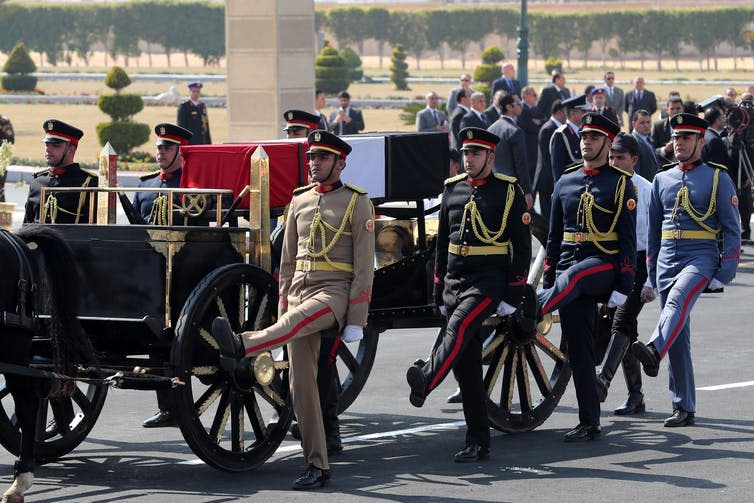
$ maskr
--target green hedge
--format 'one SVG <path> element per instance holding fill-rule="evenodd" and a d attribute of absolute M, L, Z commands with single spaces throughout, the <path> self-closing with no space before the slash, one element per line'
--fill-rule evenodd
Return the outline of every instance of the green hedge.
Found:
<path fill-rule="evenodd" d="M 143 110 L 144 105 L 141 96 L 137 94 L 103 94 L 98 97 L 97 104 L 100 109 L 115 121 L 124 120 L 128 120 L 134 115 Z"/>
<path fill-rule="evenodd" d="M 32 75 L 14 74 L 3 76 L 0 82 L 1 88 L 11 91 L 33 91 L 36 87 L 37 81 L 37 77 Z"/>

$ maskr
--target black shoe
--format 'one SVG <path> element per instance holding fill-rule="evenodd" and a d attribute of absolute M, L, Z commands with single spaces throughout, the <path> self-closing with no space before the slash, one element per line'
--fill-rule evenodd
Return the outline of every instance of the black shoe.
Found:
<path fill-rule="evenodd" d="M 593 425 L 580 424 L 575 428 L 565 434 L 564 439 L 565 442 L 571 442 L 590 441 L 600 436 L 601 432 L 601 427 Z"/>
<path fill-rule="evenodd" d="M 598 373 L 596 377 L 596 385 L 598 398 L 601 403 L 605 401 L 607 397 L 608 393 L 609 385 L 610 384 L 605 377 L 605 376 L 600 373 Z"/>
<path fill-rule="evenodd" d="M 660 357 L 655 347 L 651 344 L 644 344 L 636 340 L 631 346 L 631 350 L 634 356 L 641 362 L 644 372 L 651 377 L 656 377 L 659 372 Z"/>
<path fill-rule="evenodd" d="M 413 364 L 414 366 L 423 367 L 426 365 L 426 361 L 422 359 L 418 359 L 413 362 Z"/>
<path fill-rule="evenodd" d="M 454 404 L 462 403 L 462 396 L 460 388 L 456 388 L 458 389 L 451 395 L 447 397 L 447 403 Z"/>
<path fill-rule="evenodd" d="M 319 487 L 323 487 L 330 478 L 330 470 L 325 470 L 318 468 L 313 465 L 309 465 L 302 475 L 295 480 L 292 486 L 292 489 L 297 490 L 307 490 Z"/>
<path fill-rule="evenodd" d="M 682 427 L 686 426 L 693 425 L 695 421 L 695 417 L 694 413 L 688 412 L 684 410 L 679 408 L 674 411 L 673 415 L 667 418 L 664 422 L 664 427 Z"/>
<path fill-rule="evenodd" d="M 454 454 L 454 461 L 458 463 L 467 463 L 479 461 L 489 458 L 489 449 L 478 444 L 474 443 L 467 445 L 464 449 Z"/>
<path fill-rule="evenodd" d="M 178 425 L 175 419 L 170 411 L 161 410 L 154 415 L 143 422 L 142 426 L 146 428 L 150 428 L 173 427 Z"/>
<path fill-rule="evenodd" d="M 614 410 L 614 415 L 632 415 L 646 412 L 646 408 L 642 393 L 630 393 L 626 401 L 620 406 Z"/>
<path fill-rule="evenodd" d="M 211 329 L 213 337 L 218 344 L 220 353 L 220 368 L 231 375 L 236 385 L 243 388 L 249 388 L 253 383 L 253 357 L 245 358 L 245 354 L 244 347 L 240 339 L 233 331 L 228 321 L 221 317 L 216 317 L 213 321 Z"/>
<path fill-rule="evenodd" d="M 407 381 L 411 389 L 410 395 L 409 397 L 410 403 L 416 407 L 422 407 L 425 401 L 427 393 L 427 389 L 424 375 L 421 368 L 417 366 L 411 366 L 408 370 L 406 375 Z"/>

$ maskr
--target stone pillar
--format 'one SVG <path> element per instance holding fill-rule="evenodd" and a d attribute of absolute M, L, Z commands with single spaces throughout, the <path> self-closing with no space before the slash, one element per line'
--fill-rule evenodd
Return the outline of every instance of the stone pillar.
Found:
<path fill-rule="evenodd" d="M 314 111 L 314 59 L 315 55 L 314 0 L 226 0 L 225 7 L 226 52 L 227 56 L 228 142 L 244 142 L 282 138 L 282 112 L 290 108 Z"/>

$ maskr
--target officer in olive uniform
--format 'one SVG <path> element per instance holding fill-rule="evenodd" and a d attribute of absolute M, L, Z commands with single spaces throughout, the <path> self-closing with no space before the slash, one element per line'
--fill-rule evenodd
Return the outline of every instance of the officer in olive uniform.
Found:
<path fill-rule="evenodd" d="M 330 475 L 316 376 L 321 334 L 334 331 L 341 332 L 345 342 L 361 339 L 367 320 L 374 270 L 374 210 L 370 200 L 363 190 L 340 181 L 340 176 L 351 148 L 345 141 L 326 131 L 316 130 L 308 135 L 310 176 L 314 183 L 296 190 L 288 210 L 280 269 L 279 320 L 264 330 L 240 334 L 243 345 L 224 319 L 217 317 L 211 329 L 225 358 L 244 355 L 252 357 L 287 343 L 290 366 L 290 382 L 295 413 L 300 426 L 306 469 L 293 485 L 293 489 L 309 489 L 324 485 Z M 250 361 L 240 361 L 239 369 L 245 369 Z"/>
<path fill-rule="evenodd" d="M 179 147 L 188 145 L 193 133 L 183 128 L 169 123 L 162 123 L 155 126 L 154 130 L 158 139 L 156 143 L 157 149 L 156 159 L 160 170 L 143 175 L 138 185 L 141 188 L 179 188 L 182 173 L 183 161 Z M 134 197 L 133 207 L 148 224 L 167 225 L 167 197 L 157 192 L 137 192 Z"/>
<path fill-rule="evenodd" d="M 669 386 L 672 397 L 673 415 L 664 420 L 666 428 L 693 425 L 696 408 L 694 377 L 690 346 L 690 312 L 703 289 L 719 290 L 734 278 L 740 257 L 740 229 L 735 186 L 722 165 L 702 162 L 701 158 L 707 122 L 695 115 L 683 113 L 672 116 L 670 120 L 674 152 L 678 163 L 668 165 L 654 178 L 650 203 L 647 259 L 648 273 L 653 287 L 658 290 L 662 309 L 659 322 L 648 344 L 636 341 L 632 346 L 632 352 L 641 361 L 647 376 L 658 375 L 660 360 L 667 355 L 669 360 Z"/>
<path fill-rule="evenodd" d="M 562 175 L 566 169 L 580 162 L 582 158 L 580 147 L 578 129 L 579 131 L 579 122 L 583 115 L 585 110 L 589 110 L 592 106 L 586 104 L 586 96 L 582 94 L 562 101 L 562 104 L 566 107 L 567 121 L 556 129 L 551 137 L 549 146 L 550 152 L 553 181 L 556 182 Z"/>
<path fill-rule="evenodd" d="M 72 187 L 96 187 L 98 182 L 97 175 L 82 169 L 78 164 L 73 162 L 79 141 L 84 134 L 80 129 L 55 119 L 50 119 L 43 124 L 46 161 L 50 167 L 36 172 L 30 186 L 25 209 L 24 223 L 88 223 L 90 214 L 90 194 L 83 192 L 46 192 L 46 201 L 40 202 L 41 188 Z M 41 219 L 40 210 L 45 216 Z"/>
<path fill-rule="evenodd" d="M 188 85 L 190 92 L 190 98 L 179 105 L 177 116 L 177 125 L 192 132 L 192 136 L 190 140 L 190 145 L 211 144 L 211 139 L 206 105 L 200 99 L 200 93 L 203 86 L 202 82 L 193 82 Z"/>
<path fill-rule="evenodd" d="M 481 364 L 482 339 L 487 333 L 481 334 L 482 322 L 494 313 L 511 314 L 521 301 L 531 258 L 530 217 L 522 190 L 513 177 L 493 172 L 495 147 L 501 138 L 488 131 L 473 127 L 460 130 L 465 173 L 446 180 L 439 217 L 434 284 L 434 300 L 447 319 L 447 326 L 441 343 L 435 346 L 427 362 L 416 362 L 407 370 L 407 380 L 411 389 L 409 400 L 415 407 L 421 407 L 427 395 L 438 386 L 452 369 L 460 386 L 467 429 L 466 447 L 454 456 L 455 462 L 472 462 L 489 457 L 490 433 L 486 408 L 486 395 L 482 380 Z"/>
<path fill-rule="evenodd" d="M 600 404 L 597 393 L 594 353 L 598 301 L 607 302 L 609 308 L 622 305 L 631 291 L 635 273 L 636 251 L 636 196 L 630 173 L 611 167 L 607 161 L 612 141 L 620 130 L 618 125 L 601 115 L 590 113 L 581 118 L 580 143 L 584 162 L 567 170 L 554 186 L 550 224 L 543 278 L 543 289 L 538 294 L 542 315 L 559 310 L 562 333 L 568 344 L 568 352 L 579 409 L 579 425 L 564 436 L 566 442 L 590 440 L 600 435 Z"/>

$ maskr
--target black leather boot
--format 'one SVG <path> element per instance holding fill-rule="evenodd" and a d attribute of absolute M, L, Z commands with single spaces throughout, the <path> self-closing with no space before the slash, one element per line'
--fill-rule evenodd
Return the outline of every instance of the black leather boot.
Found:
<path fill-rule="evenodd" d="M 607 396 L 609 387 L 618 367 L 627 351 L 630 342 L 628 337 L 624 334 L 615 330 L 605 353 L 604 358 L 601 364 L 601 368 L 597 375 L 597 389 L 600 402 L 604 402 Z"/>
<path fill-rule="evenodd" d="M 627 400 L 620 406 L 614 410 L 614 415 L 631 415 L 645 412 L 646 408 L 642 388 L 641 368 L 639 362 L 629 350 L 623 358 L 622 365 L 625 379 L 629 394 Z"/>

